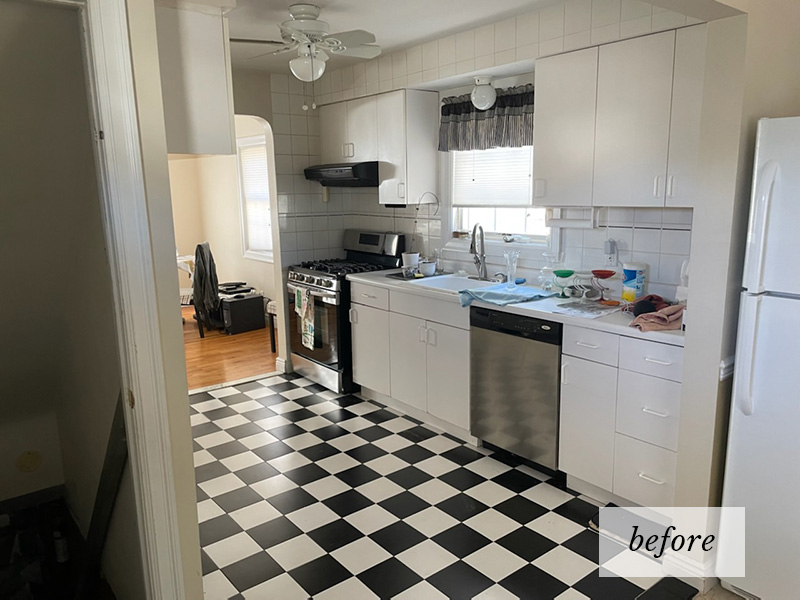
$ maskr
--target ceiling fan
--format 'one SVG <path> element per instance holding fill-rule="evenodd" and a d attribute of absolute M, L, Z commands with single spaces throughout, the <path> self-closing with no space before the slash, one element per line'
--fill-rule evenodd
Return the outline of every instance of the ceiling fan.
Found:
<path fill-rule="evenodd" d="M 325 63 L 331 54 L 367 59 L 376 58 L 381 52 L 380 46 L 374 44 L 376 38 L 372 33 L 362 30 L 354 30 L 332 34 L 328 23 L 318 20 L 320 8 L 314 4 L 300 3 L 289 6 L 290 19 L 280 23 L 281 41 L 232 38 L 230 42 L 276 45 L 281 47 L 269 52 L 252 58 L 258 58 L 262 56 L 280 54 L 297 50 L 297 57 L 289 61 L 290 69 L 296 78 L 308 82 L 319 79 L 325 71 Z"/>

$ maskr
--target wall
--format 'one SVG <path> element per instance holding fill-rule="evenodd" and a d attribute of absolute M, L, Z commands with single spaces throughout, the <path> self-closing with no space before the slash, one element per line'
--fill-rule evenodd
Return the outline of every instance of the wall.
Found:
<path fill-rule="evenodd" d="M 173 219 L 175 224 L 175 242 L 178 254 L 183 256 L 187 255 L 194 256 L 196 245 L 205 240 L 205 225 L 200 203 L 200 190 L 198 186 L 197 163 L 194 156 L 188 155 L 171 155 L 169 162 L 170 181 Z M 189 275 L 186 271 L 178 270 L 179 284 L 181 288 L 191 288 L 191 281 Z"/>
<path fill-rule="evenodd" d="M 0 456 L 0 499 L 64 481 L 68 505 L 85 536 L 88 530 L 113 415 L 121 385 L 110 269 L 106 252 L 83 67 L 80 18 L 76 10 L 53 5 L 1 1 L 0 6 L 0 37 L 16 50 L 3 55 L 0 72 L 4 85 L 0 115 L 0 136 L 12 142 L 0 145 L 0 160 L 4 166 L 0 194 L 5 200 L 0 253 L 15 260 L 4 260 L 0 268 L 1 279 L 31 293 L 4 298 L 13 302 L 1 311 L 3 337 L 0 379 L 4 392 L 0 408 Z M 125 575 L 108 578 L 120 599 L 143 597 L 143 580 L 133 488 L 125 486 L 115 509 L 114 522 L 125 524 L 109 536 L 103 567 Z M 27 475 L 8 468 L 22 450 L 40 450 L 43 460 L 41 469 Z"/>
<path fill-rule="evenodd" d="M 249 71 L 235 70 L 232 74 L 233 94 L 235 114 L 240 115 L 253 115 L 262 117 L 269 122 L 272 116 L 272 105 L 270 79 L 269 74 L 257 71 Z"/>

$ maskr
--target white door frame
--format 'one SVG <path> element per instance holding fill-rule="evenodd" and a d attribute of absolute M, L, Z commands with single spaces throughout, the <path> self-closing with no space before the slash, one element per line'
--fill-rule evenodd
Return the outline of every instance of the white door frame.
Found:
<path fill-rule="evenodd" d="M 82 16 L 89 100 L 92 112 L 100 195 L 114 291 L 122 378 L 126 398 L 125 418 L 139 525 L 145 588 L 149 599 L 181 599 L 186 597 L 167 410 L 167 394 L 156 297 L 156 286 L 142 158 L 142 149 L 134 85 L 128 16 L 125 0 L 86 0 L 85 4 L 70 0 L 44 0 L 78 8 Z"/>

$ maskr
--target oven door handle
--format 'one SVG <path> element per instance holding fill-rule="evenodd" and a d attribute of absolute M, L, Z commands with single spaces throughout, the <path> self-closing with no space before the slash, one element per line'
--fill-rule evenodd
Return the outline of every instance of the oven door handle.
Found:
<path fill-rule="evenodd" d="M 287 283 L 287 287 L 291 292 L 310 290 L 311 296 L 315 297 L 322 298 L 324 302 L 328 304 L 339 305 L 339 300 L 337 292 L 327 292 L 311 288 L 298 286 L 291 283 Z"/>

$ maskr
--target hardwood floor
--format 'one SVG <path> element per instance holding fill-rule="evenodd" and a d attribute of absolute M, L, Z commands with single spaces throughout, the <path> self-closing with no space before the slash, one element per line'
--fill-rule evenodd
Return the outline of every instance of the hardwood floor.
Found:
<path fill-rule="evenodd" d="M 198 329 L 193 317 L 194 311 L 193 307 L 182 307 L 182 315 L 185 320 L 183 327 L 188 384 L 190 390 L 241 379 L 274 371 L 277 354 L 271 353 L 269 328 L 232 335 L 227 335 L 221 331 L 206 331 L 203 340 L 199 336 Z"/>

